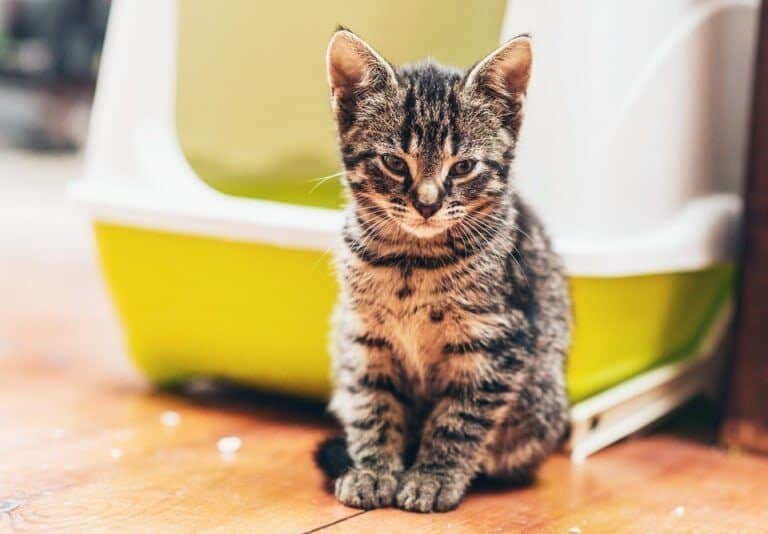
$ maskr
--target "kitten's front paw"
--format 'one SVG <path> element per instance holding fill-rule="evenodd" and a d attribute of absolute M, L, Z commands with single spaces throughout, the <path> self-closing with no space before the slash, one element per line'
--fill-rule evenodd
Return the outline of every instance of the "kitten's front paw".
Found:
<path fill-rule="evenodd" d="M 358 508 L 369 509 L 391 506 L 398 486 L 396 475 L 388 472 L 379 472 L 368 469 L 352 468 L 335 481 L 335 494 L 338 500 L 346 505 Z"/>
<path fill-rule="evenodd" d="M 461 501 L 466 491 L 468 483 L 462 483 L 444 475 L 426 474 L 415 471 L 410 471 L 403 476 L 396 498 L 397 506 L 408 511 L 427 512 L 444 512 L 456 508 Z"/>

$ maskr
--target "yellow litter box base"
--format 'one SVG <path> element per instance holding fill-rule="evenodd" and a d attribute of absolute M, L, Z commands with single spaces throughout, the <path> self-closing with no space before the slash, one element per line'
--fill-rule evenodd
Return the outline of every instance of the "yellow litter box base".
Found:
<path fill-rule="evenodd" d="M 331 313 L 337 291 L 328 253 L 147 230 L 97 222 L 94 227 L 104 272 L 123 324 L 128 346 L 136 365 L 152 382 L 171 385 L 199 375 L 228 379 L 272 391 L 322 398 L 329 394 L 329 358 L 327 348 Z M 729 263 L 702 271 L 616 278 L 571 278 L 575 315 L 574 341 L 568 364 L 568 381 L 572 400 L 581 400 L 654 367 L 688 355 L 708 328 L 732 289 L 733 267 Z"/>

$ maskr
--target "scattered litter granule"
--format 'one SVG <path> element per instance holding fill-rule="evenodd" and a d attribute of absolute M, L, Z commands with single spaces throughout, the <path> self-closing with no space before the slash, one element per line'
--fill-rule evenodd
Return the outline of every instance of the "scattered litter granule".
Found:
<path fill-rule="evenodd" d="M 569 530 L 569 534 L 581 534 L 581 529 L 578 527 L 571 527 Z"/>
<path fill-rule="evenodd" d="M 119 448 L 113 448 L 111 449 L 110 450 L 110 455 L 112 459 L 116 460 L 120 459 L 123 455 L 123 451 Z"/>
<path fill-rule="evenodd" d="M 0 500 L 0 512 L 5 513 L 9 513 L 11 512 L 23 504 L 23 500 L 11 499 L 6 499 L 4 500 Z"/>
<path fill-rule="evenodd" d="M 62 439 L 66 434 L 65 430 L 61 428 L 57 428 L 53 430 L 52 435 L 53 439 L 58 440 Z"/>
<path fill-rule="evenodd" d="M 169 427 L 175 427 L 179 425 L 181 420 L 181 416 L 175 411 L 167 410 L 162 413 L 161 417 L 161 421 L 164 426 Z"/>
<path fill-rule="evenodd" d="M 683 517 L 685 513 L 685 508 L 682 506 L 676 506 L 673 511 L 673 515 L 676 517 Z"/>
<path fill-rule="evenodd" d="M 227 455 L 231 455 L 235 453 L 240 449 L 242 445 L 242 441 L 239 437 L 235 436 L 227 436 L 219 439 L 217 443 L 218 451 L 222 454 Z"/>

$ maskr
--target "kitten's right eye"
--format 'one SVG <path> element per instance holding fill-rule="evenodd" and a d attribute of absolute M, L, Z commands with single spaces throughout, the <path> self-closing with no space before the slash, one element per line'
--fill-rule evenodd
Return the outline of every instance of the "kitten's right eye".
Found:
<path fill-rule="evenodd" d="M 385 167 L 390 171 L 396 174 L 401 175 L 406 175 L 408 171 L 408 166 L 406 162 L 402 158 L 392 155 L 382 155 L 381 159 Z"/>

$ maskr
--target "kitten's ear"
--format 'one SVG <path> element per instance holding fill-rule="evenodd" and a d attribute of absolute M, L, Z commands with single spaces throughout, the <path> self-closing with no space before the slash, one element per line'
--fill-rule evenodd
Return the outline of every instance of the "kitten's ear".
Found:
<path fill-rule="evenodd" d="M 472 69 L 466 76 L 464 84 L 468 89 L 481 89 L 506 99 L 519 102 L 526 93 L 529 80 L 532 62 L 531 40 L 529 35 L 525 34 L 514 38 L 506 43 L 490 54 L 476 65 Z"/>
<path fill-rule="evenodd" d="M 334 105 L 354 99 L 358 95 L 364 92 L 382 89 L 388 85 L 396 85 L 396 79 L 393 68 L 373 48 L 360 38 L 348 30 L 340 28 L 334 34 L 330 41 L 327 53 L 327 62 L 328 78 L 332 93 Z"/>

